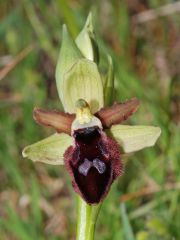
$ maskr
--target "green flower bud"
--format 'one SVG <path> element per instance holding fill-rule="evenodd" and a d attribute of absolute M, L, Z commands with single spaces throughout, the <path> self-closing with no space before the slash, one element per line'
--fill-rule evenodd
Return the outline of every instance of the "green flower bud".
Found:
<path fill-rule="evenodd" d="M 96 63 L 92 61 L 94 57 L 92 50 L 93 50 L 92 44 L 90 44 L 90 38 L 89 36 L 93 34 L 91 22 L 91 17 L 89 16 L 86 24 L 84 28 L 77 39 L 78 45 L 79 43 L 79 48 L 78 47 L 69 34 L 66 27 L 63 27 L 63 33 L 62 44 L 56 70 L 56 81 L 58 93 L 65 111 L 71 113 L 75 113 L 75 104 L 78 99 L 83 98 L 89 105 L 91 109 L 92 113 L 94 113 L 104 106 L 104 102 L 103 87 L 102 80 L 99 72 Z M 79 49 L 80 48 L 83 52 L 85 49 L 85 45 L 89 55 L 88 55 L 91 60 L 88 59 L 83 56 Z M 83 41 L 84 36 L 85 40 Z"/>
<path fill-rule="evenodd" d="M 64 24 L 63 26 L 63 30 L 62 43 L 56 69 L 56 81 L 58 93 L 63 105 L 65 100 L 63 97 L 62 87 L 64 83 L 64 75 L 73 65 L 76 61 L 82 58 L 83 58 L 83 56 L 73 40 L 69 34 L 69 33 L 66 26 Z"/>
<path fill-rule="evenodd" d="M 92 15 L 93 14 L 89 13 L 87 20 L 82 30 L 77 37 L 76 40 L 75 40 L 78 47 L 82 53 L 84 57 L 92 61 L 98 62 L 99 59 L 99 55 L 98 48 L 97 44 L 95 40 L 95 36 L 92 21 Z"/>

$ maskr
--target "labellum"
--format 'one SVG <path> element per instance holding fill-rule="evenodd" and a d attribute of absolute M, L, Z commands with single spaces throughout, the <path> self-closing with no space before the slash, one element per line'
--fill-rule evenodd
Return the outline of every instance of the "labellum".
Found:
<path fill-rule="evenodd" d="M 80 194 L 85 200 L 87 202 L 91 204 L 98 203 L 105 197 L 109 190 L 112 183 L 116 177 L 122 174 L 122 163 L 120 159 L 120 153 L 118 144 L 114 140 L 109 137 L 97 126 L 93 126 L 75 130 L 73 134 L 75 145 L 68 148 L 64 155 L 65 163 L 66 167 L 73 179 L 73 186 L 76 192 Z"/>

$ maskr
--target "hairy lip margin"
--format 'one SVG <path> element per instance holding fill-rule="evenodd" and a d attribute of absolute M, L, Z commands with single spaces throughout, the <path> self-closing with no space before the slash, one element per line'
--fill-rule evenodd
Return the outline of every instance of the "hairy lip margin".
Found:
<path fill-rule="evenodd" d="M 115 179 L 123 173 L 123 167 L 122 163 L 120 159 L 120 154 L 119 147 L 115 140 L 114 140 L 109 137 L 107 137 L 105 133 L 97 127 L 92 127 L 94 128 L 76 131 L 74 137 L 75 144 L 67 149 L 64 156 L 65 165 L 72 179 L 72 184 L 75 191 L 82 196 L 85 201 L 90 204 L 96 204 L 102 201 L 110 190 L 111 185 Z M 87 139 L 84 141 L 85 137 Z"/>

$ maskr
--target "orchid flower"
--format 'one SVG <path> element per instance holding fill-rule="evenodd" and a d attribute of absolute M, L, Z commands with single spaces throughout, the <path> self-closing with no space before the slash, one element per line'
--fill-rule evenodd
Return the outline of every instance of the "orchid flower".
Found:
<path fill-rule="evenodd" d="M 51 127 L 55 129 L 56 133 L 49 137 L 36 143 L 26 147 L 23 151 L 23 156 L 32 160 L 57 165 L 65 165 L 71 179 L 74 190 L 78 194 L 83 198 L 85 202 L 91 205 L 101 203 L 109 191 L 112 184 L 115 179 L 123 174 L 123 154 L 137 151 L 147 147 L 153 146 L 160 135 L 161 131 L 159 127 L 149 126 L 136 126 L 122 125 L 121 122 L 127 119 L 138 109 L 140 103 L 137 97 L 122 103 L 112 103 L 114 84 L 113 68 L 111 58 L 109 58 L 109 67 L 106 77 L 102 77 L 98 67 L 98 56 L 97 47 L 91 21 L 91 16 L 89 16 L 87 22 L 74 42 L 64 25 L 63 30 L 63 39 L 56 71 L 56 82 L 59 96 L 65 111 L 50 110 L 46 110 L 39 108 L 34 109 L 33 116 L 36 122 L 42 125 Z"/>
<path fill-rule="evenodd" d="M 33 114 L 34 119 L 40 124 L 53 127 L 58 132 L 41 141 L 26 147 L 23 151 L 23 156 L 32 160 L 57 165 L 62 165 L 64 164 L 72 180 L 72 184 L 74 189 L 87 203 L 92 204 L 101 202 L 109 191 L 111 185 L 115 179 L 123 174 L 123 166 L 122 159 L 123 153 L 130 153 L 154 145 L 161 132 L 159 127 L 147 126 L 137 126 L 121 125 L 120 123 L 130 117 L 139 108 L 139 102 L 135 97 L 123 103 L 115 103 L 111 106 L 104 106 L 104 98 L 109 86 L 111 91 L 114 91 L 111 87 L 113 82 L 112 65 L 110 61 L 109 72 L 112 74 L 107 74 L 106 82 L 104 85 L 96 63 L 94 61 L 94 52 L 89 35 L 84 33 L 85 29 L 90 31 L 89 26 L 89 20 L 87 20 L 85 27 L 77 38 L 75 43 L 71 38 L 65 26 L 63 28 L 63 37 L 61 50 L 56 73 L 56 77 L 58 92 L 64 108 L 65 112 L 54 110 L 44 110 L 39 108 L 35 108 Z M 87 49 L 80 47 L 86 45 Z"/>

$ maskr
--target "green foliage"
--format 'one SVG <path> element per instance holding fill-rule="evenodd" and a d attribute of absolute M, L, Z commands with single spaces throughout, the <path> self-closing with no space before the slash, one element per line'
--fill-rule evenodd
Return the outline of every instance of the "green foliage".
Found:
<path fill-rule="evenodd" d="M 141 100 L 141 108 L 128 124 L 153 125 L 161 126 L 162 134 L 156 147 L 147 149 L 128 157 L 124 175 L 114 184 L 109 195 L 103 204 L 97 225 L 97 232 L 96 239 L 103 240 L 112 240 L 135 239 L 139 240 L 174 239 L 180 239 L 179 223 L 180 221 L 179 208 L 180 192 L 179 194 L 180 168 L 178 161 L 180 140 L 178 127 L 179 95 L 178 66 L 177 62 L 178 58 L 177 37 L 179 26 L 179 21 L 176 13 L 140 24 L 132 22 L 136 13 L 167 4 L 167 1 L 149 1 L 149 6 L 137 1 L 137 6 L 128 5 L 127 1 L 49 1 L 38 0 L 40 1 L 21 0 L 19 1 L 0 1 L 0 14 L 1 18 L 0 31 L 0 128 L 1 137 L 0 142 L 0 239 L 20 239 L 25 240 L 40 239 L 72 239 L 75 232 L 75 225 L 74 200 L 71 191 L 71 184 L 62 167 L 34 164 L 27 160 L 22 159 L 21 154 L 23 147 L 50 135 L 52 131 L 38 126 L 33 122 L 32 111 L 35 106 L 50 108 L 61 108 L 55 85 L 55 65 L 57 61 L 61 39 L 61 24 L 66 24 L 74 39 L 83 25 L 89 11 L 93 10 L 93 20 L 97 34 L 99 50 L 103 58 L 100 59 L 99 66 L 105 73 L 108 68 L 107 55 L 111 56 L 114 64 L 115 72 L 115 98 L 122 101 L 135 95 Z M 120 207 L 120 197 L 127 193 L 132 193 L 145 188 L 159 189 L 150 194 L 132 198 L 125 203 L 126 211 Z M 21 59 L 18 53 L 32 44 L 32 50 Z M 3 72 L 8 70 L 7 63 L 15 61 L 14 67 L 1 77 Z M 28 202 L 24 203 L 22 199 L 27 196 Z M 20 59 L 17 63 L 14 59 Z"/>
<path fill-rule="evenodd" d="M 122 221 L 122 225 L 123 229 L 124 237 L 126 240 L 133 240 L 135 239 L 134 236 L 131 225 L 129 219 L 128 214 L 127 216 L 126 208 L 124 203 L 121 203 L 121 211 Z"/>

